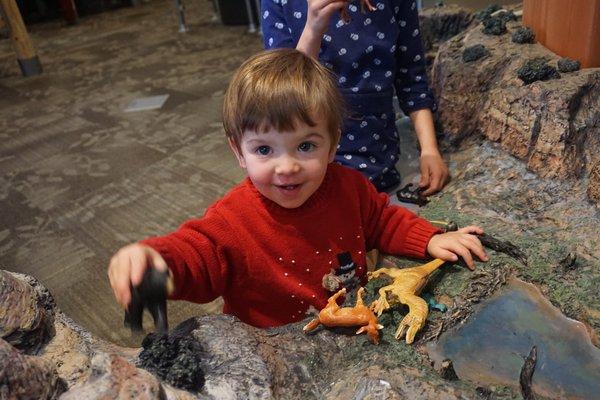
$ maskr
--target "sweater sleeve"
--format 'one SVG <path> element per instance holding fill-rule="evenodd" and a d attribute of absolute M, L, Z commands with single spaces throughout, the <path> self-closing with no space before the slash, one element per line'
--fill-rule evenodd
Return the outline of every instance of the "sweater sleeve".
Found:
<path fill-rule="evenodd" d="M 211 207 L 206 213 L 204 217 L 188 221 L 175 231 L 162 237 L 154 237 L 141 241 L 141 243 L 150 246 L 160 253 L 165 260 L 173 275 L 175 286 L 175 291 L 170 297 L 171 299 L 184 300 L 200 303 L 209 302 L 226 292 L 231 279 L 231 273 L 232 265 L 243 265 L 243 263 L 233 263 L 233 255 L 232 232 L 226 221 Z"/>
<path fill-rule="evenodd" d="M 428 108 L 435 112 L 436 107 L 434 98 L 428 84 L 425 59 L 420 32 L 418 13 L 415 1 L 411 0 L 402 0 L 400 4 L 400 9 L 398 14 L 400 31 L 396 51 L 397 63 L 396 61 L 395 87 L 400 107 L 406 115 L 416 110 Z"/>
<path fill-rule="evenodd" d="M 280 0 L 261 0 L 261 7 L 262 17 L 261 26 L 264 48 L 267 50 L 277 48 L 295 48 L 295 43 L 294 42 L 284 15 L 282 1 Z"/>
<path fill-rule="evenodd" d="M 361 201 L 362 221 L 368 250 L 376 248 L 384 253 L 419 258 L 427 258 L 427 245 L 434 234 L 441 233 L 441 231 L 422 218 L 402 207 L 389 204 L 389 198 L 387 194 L 377 192 L 374 186 L 361 176 L 362 180 L 359 185 L 365 186 L 358 189 L 362 196 Z"/>

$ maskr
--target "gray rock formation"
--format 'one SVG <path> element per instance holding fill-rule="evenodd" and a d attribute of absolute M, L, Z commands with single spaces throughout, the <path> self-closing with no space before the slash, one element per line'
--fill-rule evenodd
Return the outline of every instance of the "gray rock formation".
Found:
<path fill-rule="evenodd" d="M 44 287 L 38 285 L 32 286 L 35 281 L 25 275 L 0 274 L 0 298 L 3 306 L 0 310 L 0 337 L 13 346 L 26 352 L 36 352 L 53 332 L 54 312 L 54 301 Z"/>
<path fill-rule="evenodd" d="M 224 399 L 252 398 L 259 399 L 286 398 L 436 398 L 457 399 L 474 389 L 446 383 L 430 368 L 427 374 L 417 368 L 420 363 L 406 366 L 401 352 L 406 352 L 417 361 L 420 357 L 414 348 L 394 340 L 391 332 L 385 334 L 379 347 L 371 344 L 364 335 L 356 336 L 353 329 L 342 334 L 324 330 L 311 335 L 304 334 L 300 323 L 269 330 L 253 328 L 230 316 L 224 315 L 205 316 L 186 321 L 172 331 L 170 336 L 194 338 L 203 350 L 201 357 L 206 383 L 200 392 L 187 392 L 173 387 L 137 366 L 139 350 L 119 347 L 98 339 L 81 329 L 53 306 L 45 308 L 33 299 L 36 292 L 45 292 L 50 301 L 51 297 L 35 279 L 0 270 L 4 293 L 30 293 L 16 302 L 9 296 L 0 297 L 0 310 L 7 310 L 9 300 L 12 307 L 29 307 L 36 316 L 44 310 L 54 314 L 52 329 L 46 329 L 41 348 L 35 343 L 20 349 L 0 339 L 0 398 L 67 399 L 191 399 L 195 398 Z M 32 313 L 10 314 L 10 326 L 24 326 Z M 8 319 L 0 319 L 0 327 L 6 327 Z"/>
<path fill-rule="evenodd" d="M 432 86 L 439 102 L 439 118 L 444 131 L 452 141 L 457 142 L 469 136 L 483 136 L 502 145 L 503 149 L 526 162 L 528 167 L 543 177 L 563 179 L 578 178 L 588 179 L 587 193 L 590 199 L 600 205 L 600 68 L 590 68 L 563 75 L 560 79 L 533 82 L 527 85 L 517 78 L 517 70 L 529 59 L 544 58 L 554 66 L 560 57 L 538 44 L 516 44 L 511 41 L 511 35 L 492 36 L 483 34 L 481 26 L 476 25 L 441 45 L 433 66 Z M 468 64 L 463 63 L 461 57 L 464 49 L 479 44 L 491 50 L 489 56 Z M 506 22 L 509 33 L 516 31 L 520 26 L 520 20 Z"/>
<path fill-rule="evenodd" d="M 50 362 L 38 357 L 25 355 L 5 341 L 0 338 L 0 399 L 29 399 L 33 400 L 42 399 L 53 399 L 66 390 L 66 386 L 63 380 L 59 378 L 54 365 Z"/>
<path fill-rule="evenodd" d="M 91 359 L 91 374 L 87 380 L 75 386 L 61 396 L 61 400 L 98 399 L 138 399 L 145 400 L 167 398 L 164 390 L 157 378 L 145 371 L 138 368 L 126 359 L 115 354 L 99 353 Z"/>
<path fill-rule="evenodd" d="M 433 7 L 422 10 L 419 14 L 421 36 L 428 63 L 433 60 L 440 44 L 467 29 L 472 23 L 474 19 L 471 12 L 461 7 L 454 5 L 446 5 L 439 7 Z"/>

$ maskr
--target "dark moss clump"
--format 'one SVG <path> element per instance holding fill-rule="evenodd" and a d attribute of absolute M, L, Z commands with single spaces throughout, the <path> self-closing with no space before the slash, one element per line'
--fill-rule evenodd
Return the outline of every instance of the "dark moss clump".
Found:
<path fill-rule="evenodd" d="M 548 64 L 546 59 L 541 57 L 528 60 L 526 63 L 517 70 L 517 75 L 526 85 L 536 81 L 543 81 L 551 79 L 556 79 L 560 78 L 560 75 L 556 69 Z"/>
<path fill-rule="evenodd" d="M 563 73 L 572 72 L 576 71 L 580 69 L 580 62 L 578 61 L 567 58 L 561 58 L 557 63 L 558 70 Z"/>
<path fill-rule="evenodd" d="M 535 35 L 533 31 L 529 28 L 525 27 L 519 27 L 512 35 L 512 42 L 520 44 L 533 43 L 535 39 Z"/>
<path fill-rule="evenodd" d="M 485 9 L 481 10 L 475 14 L 475 18 L 480 21 L 482 21 L 490 17 L 492 13 L 502 8 L 497 4 L 492 4 L 485 8 Z"/>
<path fill-rule="evenodd" d="M 480 44 L 476 44 L 476 45 L 468 47 L 463 51 L 462 58 L 464 62 L 472 62 L 480 59 L 490 54 L 484 45 Z"/>
<path fill-rule="evenodd" d="M 501 35 L 507 32 L 506 25 L 506 21 L 499 17 L 490 17 L 482 21 L 484 26 L 483 32 L 488 35 Z"/>
<path fill-rule="evenodd" d="M 505 22 L 505 23 L 511 21 L 515 21 L 517 20 L 517 16 L 515 15 L 513 11 L 509 10 L 504 10 L 506 11 L 501 12 L 496 16 Z"/>
<path fill-rule="evenodd" d="M 174 386 L 183 389 L 191 391 L 197 391 L 201 390 L 205 382 L 204 372 L 201 370 L 200 365 L 201 360 L 200 355 L 203 350 L 200 344 L 191 337 L 187 337 L 169 336 L 165 334 L 157 334 L 153 333 L 148 335 L 144 340 L 142 344 L 143 349 L 139 356 L 138 366 L 147 370 L 156 375 L 161 379 Z"/>

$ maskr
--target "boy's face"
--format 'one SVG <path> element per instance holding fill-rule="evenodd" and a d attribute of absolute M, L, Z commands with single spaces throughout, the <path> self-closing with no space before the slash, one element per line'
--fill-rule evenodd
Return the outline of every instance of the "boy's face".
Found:
<path fill-rule="evenodd" d="M 315 127 L 311 127 L 301 122 L 297 122 L 294 130 L 287 132 L 279 132 L 272 128 L 268 132 L 262 133 L 251 131 L 245 131 L 240 144 L 241 154 L 231 142 L 230 144 L 241 167 L 247 170 L 247 174 L 254 185 L 261 194 L 282 207 L 291 209 L 301 206 L 320 186 L 324 178 L 328 165 L 333 159 L 335 152 L 335 148 L 330 135 L 323 120 L 319 118 Z"/>

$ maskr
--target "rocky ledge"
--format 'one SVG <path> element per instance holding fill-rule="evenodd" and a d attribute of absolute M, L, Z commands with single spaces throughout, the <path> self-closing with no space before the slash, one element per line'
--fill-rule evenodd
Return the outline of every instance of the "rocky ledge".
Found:
<path fill-rule="evenodd" d="M 582 179 L 587 182 L 587 196 L 600 206 L 600 68 L 590 68 L 564 73 L 555 71 L 561 58 L 538 43 L 515 43 L 511 38 L 521 30 L 521 20 L 513 17 L 506 21 L 494 20 L 507 26 L 503 34 L 486 34 L 484 23 L 473 24 L 467 29 L 441 45 L 434 62 L 432 83 L 439 105 L 439 118 L 443 130 L 455 143 L 469 136 L 482 136 L 500 144 L 504 150 L 526 162 L 528 168 L 543 177 L 565 180 Z M 481 57 L 472 60 L 469 53 L 476 46 L 485 49 Z M 528 63 L 539 66 L 538 71 L 529 70 Z"/>
<path fill-rule="evenodd" d="M 334 333 L 324 329 L 312 336 L 302 333 L 302 323 L 276 329 L 262 330 L 251 327 L 230 316 L 216 315 L 189 319 L 170 332 L 167 339 L 170 344 L 186 341 L 194 342 L 200 366 L 196 371 L 199 385 L 182 390 L 139 367 L 143 352 L 157 352 L 157 360 L 168 358 L 164 340 L 157 336 L 146 338 L 144 350 L 119 347 L 95 338 L 55 308 L 51 297 L 34 278 L 0 270 L 0 285 L 3 291 L 0 306 L 4 311 L 0 316 L 3 337 L 0 341 L 0 397 L 8 399 L 119 399 L 134 398 L 157 399 L 185 399 L 202 398 L 225 399 L 250 398 L 363 398 L 370 395 L 379 398 L 437 398 L 458 399 L 474 390 L 466 385 L 444 381 L 430 367 L 428 372 L 420 370 L 422 356 L 415 348 L 396 341 L 389 334 L 378 347 L 369 342 L 364 335 L 357 336 L 349 332 Z M 40 340 L 24 342 L 21 338 L 34 336 Z M 45 326 L 43 335 L 38 334 L 39 326 Z M 172 365 L 162 367 L 172 370 L 178 366 Z M 408 366 L 402 359 L 412 359 Z"/>

